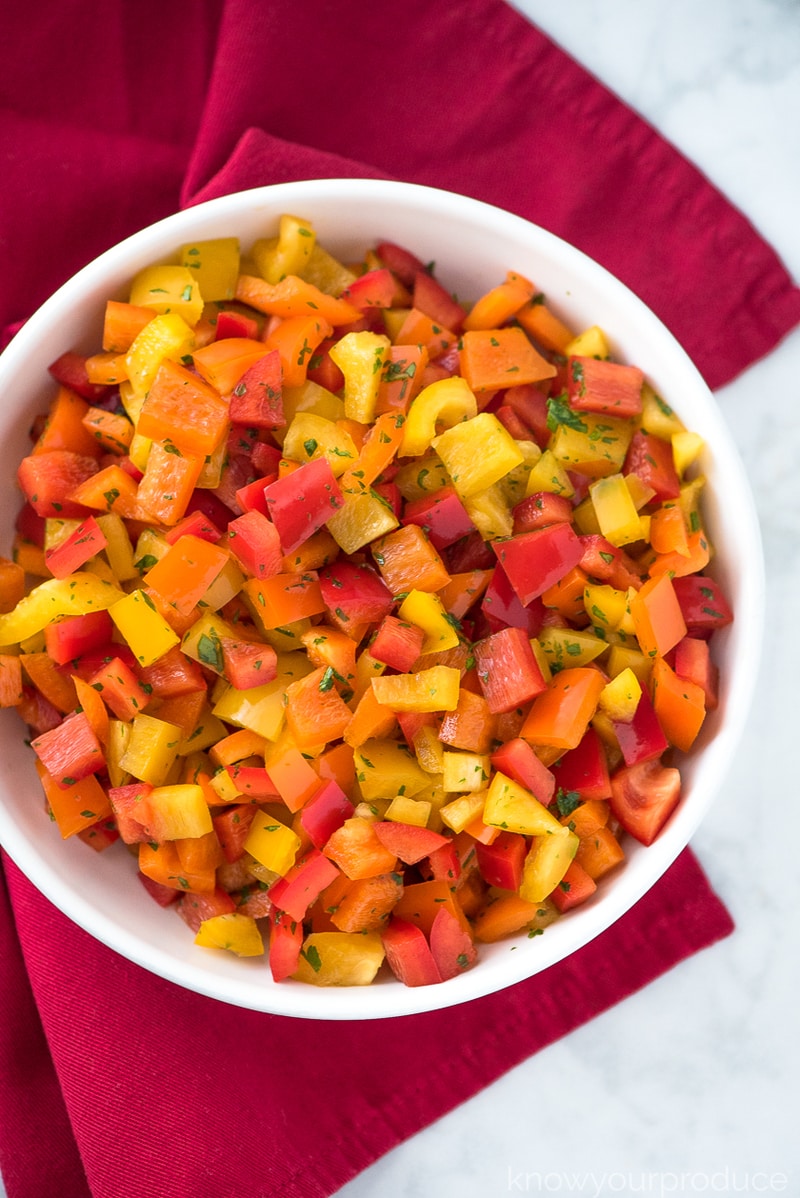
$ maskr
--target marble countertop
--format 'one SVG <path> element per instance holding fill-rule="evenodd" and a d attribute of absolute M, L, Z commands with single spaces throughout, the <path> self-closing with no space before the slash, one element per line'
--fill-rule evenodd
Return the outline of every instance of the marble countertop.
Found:
<path fill-rule="evenodd" d="M 382 1159 L 340 1191 L 337 1198 L 491 1198 L 506 1194 L 648 1195 L 710 1193 L 800 1193 L 800 1143 L 796 1121 L 800 1051 L 797 1012 L 800 888 L 800 802 L 793 792 L 797 702 L 791 688 L 800 668 L 800 639 L 795 635 L 800 589 L 800 394 L 800 330 L 718 395 L 748 468 L 762 524 L 769 587 L 764 659 L 755 708 L 724 791 L 692 845 L 738 925 L 733 936 L 679 966 L 654 984 L 533 1058 Z M 800 128 L 800 4 L 793 0 L 674 0 L 668 5 L 639 0 L 515 0 L 519 9 L 659 129 L 738 205 L 777 250 L 796 279 L 800 277 Z"/>

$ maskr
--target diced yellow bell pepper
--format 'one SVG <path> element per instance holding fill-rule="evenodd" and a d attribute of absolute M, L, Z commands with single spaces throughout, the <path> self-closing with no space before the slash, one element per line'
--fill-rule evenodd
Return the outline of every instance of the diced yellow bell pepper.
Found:
<path fill-rule="evenodd" d="M 487 489 L 524 461 L 524 456 L 516 442 L 494 414 L 482 411 L 474 417 L 454 426 L 435 438 L 432 443 L 437 454 L 442 461 L 459 496 L 462 500 Z"/>
<path fill-rule="evenodd" d="M 670 440 L 673 434 L 683 432 L 685 427 L 680 419 L 670 406 L 657 394 L 649 384 L 645 382 L 642 388 L 642 403 L 641 424 L 648 432 L 665 440 Z"/>
<path fill-rule="evenodd" d="M 286 701 L 286 689 L 292 679 L 280 677 L 259 687 L 238 690 L 230 685 L 212 707 L 213 714 L 225 722 L 241 728 L 247 728 L 270 741 L 276 741 L 284 725 Z M 306 658 L 308 667 L 301 672 L 298 664 L 297 678 L 311 671 Z M 302 657 L 301 653 L 290 656 Z"/>
<path fill-rule="evenodd" d="M 424 388 L 411 402 L 403 429 L 403 438 L 399 452 L 402 457 L 422 455 L 428 450 L 439 426 L 447 428 L 477 415 L 477 403 L 473 393 L 463 378 L 453 376 L 435 381 Z"/>
<path fill-rule="evenodd" d="M 32 589 L 29 594 L 22 598 L 11 612 L 0 614 L 0 646 L 17 644 L 39 632 L 61 617 L 84 614 L 107 609 L 124 596 L 124 591 L 88 572 L 77 572 L 62 579 L 47 579 Z"/>
<path fill-rule="evenodd" d="M 219 486 L 224 468 L 229 458 L 228 438 L 223 438 L 219 445 L 209 454 L 205 458 L 195 486 L 201 489 L 213 489 Z"/>
<path fill-rule="evenodd" d="M 145 268 L 135 276 L 131 285 L 130 304 L 151 308 L 158 314 L 177 314 L 192 328 L 202 315 L 204 300 L 195 276 L 187 267 L 176 265 L 158 265 Z"/>
<path fill-rule="evenodd" d="M 564 352 L 565 356 L 579 356 L 606 359 L 610 356 L 610 349 L 605 335 L 602 329 L 597 326 L 592 326 L 575 337 L 566 346 Z"/>
<path fill-rule="evenodd" d="M 127 353 L 125 362 L 130 388 L 121 388 L 121 394 L 129 393 L 138 404 L 139 410 L 161 364 L 166 359 L 177 361 L 192 353 L 195 346 L 194 333 L 189 325 L 177 311 L 157 316 L 146 325 L 136 337 Z M 138 412 L 125 403 L 127 413 L 134 422 L 138 419 Z"/>
<path fill-rule="evenodd" d="M 280 217 L 278 238 L 261 239 L 252 246 L 251 253 L 263 278 L 270 284 L 276 284 L 289 275 L 297 275 L 302 277 L 310 261 L 316 240 L 315 230 L 310 222 L 289 214 Z"/>
<path fill-rule="evenodd" d="M 54 517 L 45 518 L 43 547 L 46 553 L 51 551 L 66 540 L 79 526 L 81 522 L 79 519 Z"/>
<path fill-rule="evenodd" d="M 143 474 L 145 472 L 152 443 L 151 439 L 135 432 L 132 438 L 129 450 L 129 455 L 132 462 Z"/>
<path fill-rule="evenodd" d="M 565 469 L 556 458 L 550 449 L 546 449 L 537 462 L 533 464 L 528 475 L 526 486 L 526 497 L 539 492 L 547 492 L 562 495 L 566 498 L 571 498 L 574 494 L 574 487 Z"/>
<path fill-rule="evenodd" d="M 484 823 L 525 835 L 537 836 L 561 830 L 563 826 L 531 792 L 498 770 L 493 776 L 486 794 L 483 816 Z"/>
<path fill-rule="evenodd" d="M 632 422 L 586 412 L 573 424 L 559 423 L 551 439 L 550 448 L 554 456 L 566 471 L 576 471 L 594 478 L 601 478 L 621 471 L 634 430 Z"/>
<path fill-rule="evenodd" d="M 444 748 L 435 726 L 424 725 L 414 736 L 413 747 L 415 755 L 422 769 L 430 775 L 441 775 L 443 770 Z"/>
<path fill-rule="evenodd" d="M 392 798 L 399 794 L 413 797 L 429 786 L 429 776 L 422 770 L 413 756 L 403 745 L 395 741 L 371 739 L 354 750 L 354 761 L 357 779 L 362 798 L 368 802 L 375 799 Z"/>
<path fill-rule="evenodd" d="M 443 758 L 442 785 L 444 790 L 451 793 L 476 792 L 485 789 L 491 773 L 491 756 L 464 751 L 444 751 Z"/>
<path fill-rule="evenodd" d="M 425 632 L 426 638 L 422 647 L 422 654 L 441 651 L 457 647 L 459 643 L 458 632 L 437 594 L 414 589 L 410 591 L 397 610 L 399 618 L 417 626 Z"/>
<path fill-rule="evenodd" d="M 111 786 L 118 787 L 127 784 L 130 778 L 129 772 L 122 767 L 122 760 L 131 736 L 131 725 L 126 721 L 111 719 L 109 723 L 108 737 L 105 746 L 105 758 Z"/>
<path fill-rule="evenodd" d="M 204 302 L 209 303 L 234 299 L 240 266 L 240 250 L 238 237 L 227 237 L 190 243 L 182 246 L 180 252 L 181 265 L 190 270 L 199 287 Z"/>
<path fill-rule="evenodd" d="M 523 870 L 523 879 L 518 892 L 521 898 L 534 903 L 540 902 L 549 896 L 563 878 L 578 849 L 580 841 L 577 835 L 568 828 L 558 824 L 559 832 L 553 831 L 551 835 L 538 835 L 534 837 L 531 847 L 526 857 Z"/>
<path fill-rule="evenodd" d="M 221 804 L 236 803 L 246 801 L 238 790 L 232 777 L 227 769 L 221 768 L 211 776 L 209 784 L 218 797 Z"/>
<path fill-rule="evenodd" d="M 338 297 L 356 280 L 356 274 L 340 262 L 327 251 L 315 242 L 311 255 L 304 268 L 301 276 L 325 293 Z"/>
<path fill-rule="evenodd" d="M 395 476 L 394 481 L 405 501 L 412 501 L 450 485 L 450 479 L 441 460 L 434 454 L 428 454 L 417 462 L 409 463 L 401 467 Z"/>
<path fill-rule="evenodd" d="M 263 940 L 258 926 L 253 918 L 237 912 L 230 912 L 211 917 L 202 922 L 194 940 L 197 945 L 228 950 L 241 957 L 260 956 L 264 954 Z"/>
<path fill-rule="evenodd" d="M 224 668 L 222 637 L 239 639 L 234 626 L 213 612 L 203 614 L 186 632 L 183 637 L 181 647 L 184 654 L 221 676 Z"/>
<path fill-rule="evenodd" d="M 265 867 L 274 873 L 284 876 L 293 865 L 301 845 L 300 838 L 286 825 L 264 813 L 260 813 L 254 819 L 245 844 L 245 851 L 250 854 Z"/>
<path fill-rule="evenodd" d="M 146 781 L 155 787 L 164 786 L 177 755 L 177 749 L 183 737 L 181 729 L 175 725 L 141 712 L 132 720 L 130 737 L 120 761 L 121 767 L 139 780 Z"/>
<path fill-rule="evenodd" d="M 427 826 L 431 810 L 431 802 L 408 797 L 404 795 L 398 795 L 389 805 L 385 813 L 385 819 L 390 821 L 409 824 L 415 826 L 423 827 Z"/>
<path fill-rule="evenodd" d="M 177 751 L 179 757 L 187 757 L 194 753 L 208 748 L 227 735 L 228 730 L 225 726 L 217 717 L 213 715 L 208 705 L 204 705 L 198 717 L 194 728 L 181 740 Z"/>
<path fill-rule="evenodd" d="M 238 595 L 244 584 L 245 578 L 241 570 L 233 559 L 229 559 L 199 601 L 198 606 L 216 611 L 223 607 Z"/>
<path fill-rule="evenodd" d="M 643 688 L 648 686 L 652 668 L 652 659 L 649 658 L 637 648 L 616 644 L 611 646 L 604 669 L 612 679 L 625 670 L 630 669 L 635 675 Z"/>
<path fill-rule="evenodd" d="M 697 460 L 705 445 L 703 438 L 697 433 L 690 431 L 681 431 L 671 436 L 674 463 L 678 475 L 682 478 L 688 468 Z"/>
<path fill-rule="evenodd" d="M 375 489 L 367 488 L 362 491 L 345 491 L 345 503 L 326 521 L 326 528 L 345 553 L 350 554 L 399 527 L 399 522 L 390 504 Z"/>
<path fill-rule="evenodd" d="M 344 393 L 345 414 L 347 418 L 365 424 L 371 423 L 374 418 L 376 402 L 385 360 L 391 344 L 388 337 L 365 330 L 347 333 L 331 347 L 330 356 L 342 372 L 345 380 Z"/>
<path fill-rule="evenodd" d="M 523 498 L 524 486 L 514 499 L 509 498 L 507 482 L 517 471 L 513 471 L 503 479 L 484 490 L 467 497 L 463 501 L 467 513 L 484 540 L 488 541 L 512 535 L 513 530 L 513 506 Z"/>
<path fill-rule="evenodd" d="M 627 667 L 608 682 L 599 696 L 598 705 L 612 720 L 628 723 L 633 719 L 642 694 L 642 687 L 636 675 L 631 668 Z"/>
<path fill-rule="evenodd" d="M 587 583 L 584 588 L 584 607 L 595 629 L 603 633 L 616 629 L 625 616 L 628 602 L 627 592 L 613 587 L 607 584 L 599 584 Z"/>
<path fill-rule="evenodd" d="M 201 786 L 191 783 L 156 786 L 150 793 L 147 800 L 151 815 L 149 827 L 153 839 L 158 842 L 187 838 L 196 838 L 213 831 L 211 816 Z"/>
<path fill-rule="evenodd" d="M 142 590 L 134 590 L 109 608 L 109 615 L 141 666 L 149 666 L 181 640 L 156 609 L 151 599 Z"/>
<path fill-rule="evenodd" d="M 328 421 L 333 422 L 343 419 L 345 414 L 343 400 L 328 389 L 310 380 L 306 381 L 298 386 L 282 388 L 282 396 L 284 416 L 287 423 L 285 430 L 274 430 L 273 435 L 281 442 L 295 417 L 300 413 L 306 413 L 325 418 Z M 306 460 L 297 457 L 295 460 Z M 320 440 L 325 441 L 324 435 Z"/>
<path fill-rule="evenodd" d="M 303 464 L 321 457 L 326 458 L 335 477 L 339 477 L 343 472 L 355 463 L 358 453 L 355 443 L 347 430 L 325 416 L 309 411 L 298 411 L 286 430 L 283 447 L 284 457 Z"/>
<path fill-rule="evenodd" d="M 485 789 L 475 792 L 467 792 L 460 797 L 452 800 L 441 807 L 440 814 L 443 823 L 457 834 L 470 825 L 475 819 L 482 817 L 487 793 Z"/>
<path fill-rule="evenodd" d="M 126 582 L 139 577 L 139 572 L 135 564 L 133 548 L 127 529 L 122 519 L 114 513 L 97 514 L 96 520 L 107 540 L 105 555 L 118 582 Z"/>
<path fill-rule="evenodd" d="M 383 675 L 372 680 L 372 686 L 377 702 L 393 711 L 405 712 L 453 711 L 457 708 L 460 686 L 460 671 L 452 667 L 440 665 L 411 674 Z"/>
<path fill-rule="evenodd" d="M 655 490 L 640 479 L 638 475 L 634 474 L 628 474 L 623 476 L 632 501 L 637 511 L 640 512 L 648 504 L 655 494 Z"/>
<path fill-rule="evenodd" d="M 369 985 L 374 979 L 386 955 L 379 933 L 316 932 L 311 934 L 305 939 L 298 968 L 292 976 L 297 980 L 317 986 L 344 986 Z"/>
<path fill-rule="evenodd" d="M 147 528 L 142 531 L 137 540 L 134 552 L 134 564 L 138 573 L 143 573 L 153 567 L 166 553 L 171 546 L 163 534 L 151 528 Z"/>
<path fill-rule="evenodd" d="M 598 479 L 590 485 L 590 494 L 602 535 L 615 546 L 620 546 L 634 542 L 642 538 L 643 532 L 642 523 L 622 474 L 617 473 Z"/>
<path fill-rule="evenodd" d="M 589 631 L 553 627 L 545 629 L 539 634 L 538 641 L 544 655 L 550 664 L 558 669 L 575 666 L 584 666 L 596 659 L 608 650 L 608 643 Z"/>

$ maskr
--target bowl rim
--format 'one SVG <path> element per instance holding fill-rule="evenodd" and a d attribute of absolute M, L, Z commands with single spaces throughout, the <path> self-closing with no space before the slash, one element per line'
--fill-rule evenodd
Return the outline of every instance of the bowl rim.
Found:
<path fill-rule="evenodd" d="M 223 217 L 232 224 L 264 203 L 271 216 L 299 208 L 339 204 L 357 195 L 359 205 L 397 203 L 413 214 L 451 218 L 455 207 L 461 220 L 488 234 L 501 230 L 555 253 L 567 272 L 585 278 L 621 303 L 637 331 L 647 330 L 689 388 L 704 396 L 706 423 L 714 436 L 715 456 L 722 459 L 736 494 L 732 497 L 749 554 L 748 569 L 742 573 L 736 619 L 748 622 L 750 635 L 738 636 L 734 687 L 728 695 L 725 724 L 700 752 L 704 756 L 716 744 L 715 758 L 732 759 L 753 700 L 763 635 L 765 592 L 763 552 L 755 506 L 744 466 L 710 389 L 671 332 L 627 285 L 570 243 L 526 219 L 491 204 L 442 189 L 388 180 L 329 179 L 267 185 L 212 199 L 170 215 L 129 236 L 93 259 L 61 285 L 22 326 L 0 357 L 0 383 L 24 366 L 29 354 L 58 322 L 65 302 L 80 305 L 99 279 L 111 275 L 129 278 L 134 268 L 123 264 L 157 258 L 187 239 L 187 229 Z M 501 979 L 487 961 L 442 985 L 411 989 L 393 980 L 367 987 L 318 988 L 297 983 L 248 982 L 210 972 L 203 953 L 187 961 L 127 931 L 86 899 L 17 827 L 0 791 L 0 843 L 21 871 L 48 900 L 93 937 L 150 972 L 196 992 L 232 1005 L 291 1017 L 334 1020 L 388 1018 L 451 1007 L 505 989 L 551 967 L 608 929 L 655 884 L 684 848 L 724 784 L 725 760 L 721 761 L 722 775 L 686 804 L 647 852 L 654 868 L 618 873 L 612 886 L 600 887 L 598 900 L 570 913 L 569 947 L 558 952 L 562 937 L 540 937 L 536 956 L 510 953 Z"/>

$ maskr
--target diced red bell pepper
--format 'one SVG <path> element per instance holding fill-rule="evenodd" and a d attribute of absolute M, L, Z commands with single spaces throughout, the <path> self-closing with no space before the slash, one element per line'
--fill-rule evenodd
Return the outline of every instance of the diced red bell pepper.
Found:
<path fill-rule="evenodd" d="M 59 787 L 66 788 L 104 768 L 105 760 L 101 746 L 87 717 L 82 711 L 67 715 L 57 727 L 40 735 L 31 742 L 31 746 L 48 772 Z"/>
<path fill-rule="evenodd" d="M 703 690 L 705 697 L 705 707 L 707 711 L 716 709 L 718 705 L 718 691 L 719 669 L 711 660 L 709 642 L 698 637 L 687 636 L 679 642 L 674 651 L 674 667 L 676 675 L 680 678 L 692 682 Z"/>
<path fill-rule="evenodd" d="M 110 386 L 93 383 L 89 381 L 86 365 L 87 357 L 74 351 L 66 351 L 48 367 L 50 373 L 55 380 L 79 395 L 83 398 L 96 404 L 110 394 L 114 390 Z"/>
<path fill-rule="evenodd" d="M 225 767 L 239 794 L 251 796 L 251 800 L 279 797 L 279 792 L 264 766 L 246 765 L 237 762 Z"/>
<path fill-rule="evenodd" d="M 46 627 L 45 632 L 45 645 L 48 654 L 57 665 L 64 665 L 77 659 L 86 653 L 109 642 L 113 631 L 113 623 L 107 611 L 98 611 L 65 618 Z"/>
<path fill-rule="evenodd" d="M 259 511 L 249 510 L 229 523 L 227 545 L 231 552 L 246 572 L 256 578 L 266 578 L 280 573 L 282 566 L 282 551 L 280 534 L 275 524 Z"/>
<path fill-rule="evenodd" d="M 634 417 L 642 412 L 642 389 L 644 374 L 639 368 L 615 362 L 583 356 L 571 356 L 567 365 L 569 407 L 576 411 L 594 412 L 621 418 Z"/>
<path fill-rule="evenodd" d="M 385 309 L 392 307 L 396 289 L 396 283 L 389 268 L 377 268 L 366 272 L 355 279 L 342 294 L 342 298 L 346 300 L 363 312 L 371 308 Z"/>
<path fill-rule="evenodd" d="M 157 881 L 138 871 L 136 876 L 144 888 L 159 906 L 166 907 L 178 902 L 180 897 L 180 892 Z"/>
<path fill-rule="evenodd" d="M 461 861 L 455 841 L 449 838 L 444 845 L 430 853 L 427 858 L 427 871 L 433 879 L 442 879 L 454 886 L 461 875 Z"/>
<path fill-rule="evenodd" d="M 475 644 L 473 649 L 481 689 L 493 714 L 509 711 L 527 702 L 548 688 L 532 650 L 528 636 L 521 628 L 506 628 L 494 633 Z"/>
<path fill-rule="evenodd" d="M 281 363 L 279 352 L 275 349 L 254 363 L 239 380 L 231 393 L 229 413 L 232 422 L 254 428 L 273 429 L 283 427 L 286 422 L 283 408 Z"/>
<path fill-rule="evenodd" d="M 339 560 L 319 570 L 319 585 L 324 603 L 331 614 L 337 616 L 340 623 L 356 625 L 377 622 L 390 612 L 394 603 L 392 594 L 378 573 L 368 565 L 360 565 L 344 560 Z"/>
<path fill-rule="evenodd" d="M 115 658 L 119 658 L 129 670 L 133 671 L 137 670 L 138 666 L 135 656 L 127 645 L 109 641 L 83 653 L 79 658 L 71 660 L 71 667 L 78 676 L 87 681 L 105 665 L 110 664 Z"/>
<path fill-rule="evenodd" d="M 213 891 L 206 893 L 193 892 L 181 894 L 176 909 L 178 913 L 187 925 L 194 933 L 198 932 L 201 924 L 206 920 L 220 915 L 233 913 L 237 908 L 232 896 L 218 886 Z"/>
<path fill-rule="evenodd" d="M 43 549 L 45 536 L 45 517 L 39 515 L 29 503 L 25 503 L 20 509 L 15 520 L 15 529 L 23 539 Z"/>
<path fill-rule="evenodd" d="M 614 721 L 614 728 L 626 765 L 631 766 L 658 758 L 664 753 L 670 745 L 662 730 L 648 693 L 643 690 L 633 718 L 630 722 Z"/>
<path fill-rule="evenodd" d="M 397 978 L 406 985 L 412 987 L 439 983 L 443 980 L 433 957 L 430 947 L 423 931 L 413 924 L 405 920 L 393 917 L 381 934 L 388 964 Z"/>
<path fill-rule="evenodd" d="M 510 777 L 533 794 L 542 805 L 548 806 L 552 800 L 556 785 L 554 774 L 547 768 L 527 742 L 518 736 L 502 744 L 491 756 L 491 761 L 494 768 Z"/>
<path fill-rule="evenodd" d="M 308 379 L 334 393 L 341 391 L 344 386 L 344 375 L 339 367 L 330 356 L 330 349 L 336 342 L 336 338 L 325 338 L 317 347 L 309 362 L 307 374 Z"/>
<path fill-rule="evenodd" d="M 241 858 L 257 808 L 253 803 L 231 805 L 223 811 L 212 817 L 212 822 L 224 856 L 230 864 Z"/>
<path fill-rule="evenodd" d="M 469 930 L 466 919 L 461 920 L 447 907 L 442 906 L 435 916 L 430 933 L 430 942 L 431 952 L 442 980 L 447 980 L 458 975 L 473 966 L 477 960 L 477 950 Z"/>
<path fill-rule="evenodd" d="M 535 436 L 533 431 L 522 419 L 515 409 L 508 405 L 502 404 L 492 409 L 500 422 L 515 439 L 521 441 L 535 441 Z"/>
<path fill-rule="evenodd" d="M 413 287 L 417 273 L 425 270 L 425 266 L 413 253 L 394 243 L 387 241 L 382 241 L 376 245 L 376 253 L 385 266 L 392 271 L 403 284 L 408 287 Z"/>
<path fill-rule="evenodd" d="M 569 523 L 558 523 L 535 531 L 519 534 L 493 542 L 493 548 L 522 604 L 526 605 L 557 583 L 569 570 L 578 565 L 583 555 L 583 546 Z"/>
<path fill-rule="evenodd" d="M 16 706 L 21 719 L 35 732 L 39 734 L 49 731 L 58 726 L 61 722 L 63 717 L 61 712 L 35 687 L 23 686 L 23 698 Z"/>
<path fill-rule="evenodd" d="M 370 647 L 370 653 L 375 659 L 400 672 L 410 672 L 421 653 L 425 637 L 424 631 L 419 627 L 388 614 L 381 623 Z"/>
<path fill-rule="evenodd" d="M 251 452 L 251 459 L 253 468 L 261 476 L 273 478 L 279 473 L 279 466 L 281 459 L 281 452 L 278 447 L 268 442 L 259 440 L 254 443 Z"/>
<path fill-rule="evenodd" d="M 481 609 L 491 630 L 498 631 L 504 627 L 514 627 L 523 629 L 529 637 L 537 636 L 542 629 L 546 610 L 540 597 L 534 599 L 527 605 L 523 605 L 502 567 L 498 563 L 494 568 L 493 573 L 482 600 Z"/>
<path fill-rule="evenodd" d="M 492 568 L 497 562 L 489 542 L 484 541 L 480 533 L 476 530 L 443 551 L 444 560 L 449 574 L 453 574 Z"/>
<path fill-rule="evenodd" d="M 234 337 L 257 340 L 259 331 L 258 324 L 256 320 L 238 312 L 223 310 L 218 313 L 216 322 L 215 339 L 217 341 Z"/>
<path fill-rule="evenodd" d="M 563 878 L 551 893 L 550 898 L 558 911 L 562 913 L 587 900 L 597 889 L 596 883 L 578 862 L 572 860 Z"/>
<path fill-rule="evenodd" d="M 652 843 L 679 802 L 681 790 L 680 772 L 675 767 L 664 767 L 658 759 L 650 759 L 621 769 L 614 774 L 611 781 L 612 791 L 610 802 L 612 813 L 624 829 L 646 846 Z"/>
<path fill-rule="evenodd" d="M 153 789 L 151 784 L 143 781 L 139 781 L 118 787 L 109 787 L 108 796 L 122 840 L 127 844 L 144 843 L 150 839 L 151 835 L 147 825 L 149 818 L 148 797 Z"/>
<path fill-rule="evenodd" d="M 558 523 L 571 523 L 573 514 L 573 506 L 567 498 L 551 492 L 537 492 L 523 499 L 513 510 L 513 534 L 527 532 Z"/>
<path fill-rule="evenodd" d="M 45 562 L 55 578 L 63 579 L 81 568 L 87 561 L 105 548 L 108 544 L 107 539 L 94 516 L 89 516 L 78 525 L 73 532 L 55 547 L 45 552 Z"/>
<path fill-rule="evenodd" d="M 517 891 L 522 881 L 524 864 L 528 849 L 525 837 L 517 833 L 502 830 L 491 844 L 485 844 L 479 841 L 476 844 L 478 867 L 484 880 L 488 885 L 511 891 Z"/>
<path fill-rule="evenodd" d="M 66 450 L 53 450 L 23 458 L 18 468 L 17 475 L 18 482 L 30 505 L 40 517 L 81 518 L 88 514 L 86 508 L 68 498 L 75 489 L 97 472 L 98 466 L 96 459 Z"/>
<path fill-rule="evenodd" d="M 413 307 L 423 312 L 438 324 L 456 334 L 460 333 L 466 313 L 463 308 L 426 269 L 416 271 L 413 284 Z"/>
<path fill-rule="evenodd" d="M 327 458 L 320 457 L 302 465 L 296 470 L 270 484 L 264 491 L 268 512 L 279 533 L 284 554 L 288 554 L 297 548 L 322 527 L 338 508 L 342 506 L 344 499 Z"/>
<path fill-rule="evenodd" d="M 626 590 L 630 585 L 637 589 L 641 586 L 642 580 L 635 563 L 623 550 L 613 545 L 604 537 L 599 534 L 589 534 L 578 537 L 584 550 L 579 564 L 588 576 L 608 583 L 618 589 Z"/>
<path fill-rule="evenodd" d="M 447 838 L 429 828 L 387 820 L 376 822 L 373 826 L 375 833 L 382 844 L 407 865 L 414 865 L 447 843 Z"/>
<path fill-rule="evenodd" d="M 199 512 L 206 516 L 217 528 L 224 529 L 235 513 L 228 507 L 210 490 L 203 488 L 199 488 L 194 490 L 187 506 L 186 512 L 187 516 Z"/>
<path fill-rule="evenodd" d="M 255 511 L 264 516 L 268 517 L 268 511 L 265 493 L 266 488 L 278 479 L 278 472 L 276 471 L 270 474 L 252 479 L 236 490 L 235 496 L 238 509 L 245 513 Z"/>
<path fill-rule="evenodd" d="M 655 497 L 660 503 L 665 500 L 677 498 L 680 492 L 680 482 L 675 467 L 671 443 L 640 429 L 632 437 L 623 467 L 623 474 L 636 474 L 638 478 L 655 492 Z"/>
<path fill-rule="evenodd" d="M 422 527 L 437 550 L 445 549 L 457 541 L 475 531 L 475 526 L 453 487 L 447 486 L 435 492 L 406 503 L 403 513 L 403 522 L 416 524 Z"/>
<path fill-rule="evenodd" d="M 733 612 L 718 582 L 710 577 L 700 574 L 693 574 L 673 578 L 673 585 L 688 632 L 710 633 L 733 622 Z"/>
<path fill-rule="evenodd" d="M 302 809 L 300 815 L 300 823 L 314 846 L 321 849 L 327 842 L 330 837 L 345 821 L 353 816 L 354 808 L 344 791 L 334 779 L 328 779 L 318 789 Z"/>
<path fill-rule="evenodd" d="M 557 787 L 566 792 L 578 792 L 582 800 L 595 799 L 607 799 L 610 794 L 610 780 L 606 754 L 602 743 L 594 728 L 588 727 L 579 745 L 574 749 L 568 751 L 553 765 L 552 770 Z"/>
<path fill-rule="evenodd" d="M 274 911 L 270 916 L 269 951 L 269 963 L 273 981 L 279 982 L 291 976 L 297 969 L 303 942 L 304 932 L 302 923 L 283 911 Z"/>
<path fill-rule="evenodd" d="M 192 535 L 213 544 L 218 542 L 224 534 L 205 513 L 199 510 L 193 510 L 171 528 L 165 531 L 165 539 L 170 545 L 175 544 L 183 535 Z"/>
<path fill-rule="evenodd" d="M 269 896 L 276 908 L 288 914 L 300 922 L 304 918 L 309 907 L 318 897 L 339 875 L 339 868 L 315 846 L 306 851 L 290 869 L 285 876 L 281 878 L 270 888 Z"/>
<path fill-rule="evenodd" d="M 220 636 L 223 659 L 223 675 L 237 690 L 245 690 L 268 683 L 277 676 L 277 654 L 274 648 L 260 641 L 254 642 Z"/>
<path fill-rule="evenodd" d="M 149 701 L 149 696 L 132 669 L 122 660 L 121 656 L 117 656 L 103 663 L 100 667 L 89 679 L 90 684 L 98 691 L 106 704 L 118 719 L 129 721 L 146 708 Z"/>
<path fill-rule="evenodd" d="M 546 447 L 551 435 L 547 422 L 548 411 L 547 406 L 547 391 L 542 389 L 548 385 L 546 381 L 537 385 L 527 384 L 509 388 L 503 393 L 503 405 L 511 408 L 534 434 L 533 438 L 541 449 Z"/>

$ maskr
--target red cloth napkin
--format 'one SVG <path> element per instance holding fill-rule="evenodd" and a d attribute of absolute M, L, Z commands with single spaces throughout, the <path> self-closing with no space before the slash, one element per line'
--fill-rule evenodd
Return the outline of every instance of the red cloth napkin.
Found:
<path fill-rule="evenodd" d="M 307 177 L 354 175 L 389 176 L 451 188 L 505 206 L 570 239 L 624 279 L 657 311 L 690 352 L 712 386 L 718 386 L 770 349 L 800 318 L 800 294 L 767 244 L 701 175 L 632 112 L 500 0 L 430 4 L 430 0 L 218 2 L 214 0 L 43 0 L 34 23 L 21 5 L 6 12 L 0 58 L 0 147 L 7 177 L 0 195 L 0 240 L 8 263 L 0 274 L 0 325 L 12 328 L 82 263 L 126 234 L 180 206 L 243 187 Z M 7 890 L 0 889 L 0 1163 L 10 1198 L 33 1198 L 56 1191 L 63 1198 L 197 1198 L 328 1195 L 380 1155 L 533 1053 L 731 930 L 731 920 L 688 850 L 636 908 L 580 953 L 536 978 L 469 1006 L 379 1024 L 303 1023 L 222 1006 L 153 977 L 102 947 L 61 916 L 5 858 Z"/>

